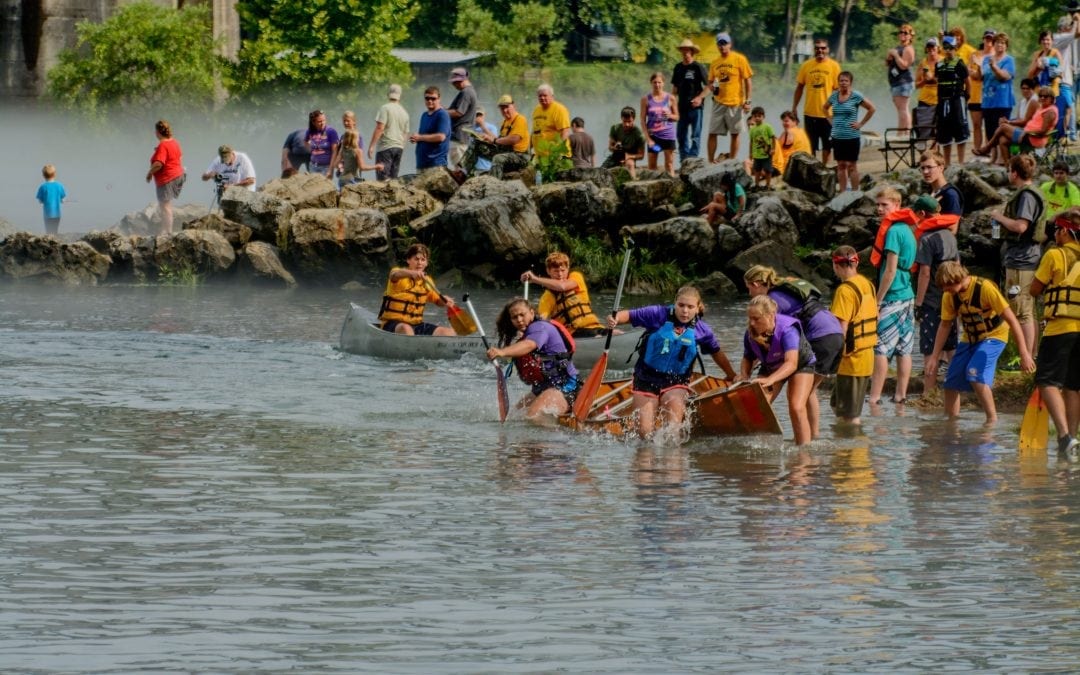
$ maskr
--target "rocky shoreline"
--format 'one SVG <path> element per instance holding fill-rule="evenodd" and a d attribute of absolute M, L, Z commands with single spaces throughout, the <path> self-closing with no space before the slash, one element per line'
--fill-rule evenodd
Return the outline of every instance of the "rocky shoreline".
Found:
<path fill-rule="evenodd" d="M 747 209 L 737 223 L 710 227 L 698 212 L 717 189 L 724 172 L 746 177 L 739 160 L 710 165 L 699 159 L 684 162 L 677 177 L 643 169 L 633 181 L 623 169 L 576 169 L 559 174 L 559 180 L 537 186 L 531 169 L 500 179 L 480 175 L 459 186 L 444 168 L 399 180 L 358 183 L 340 192 L 323 176 L 304 174 L 268 182 L 256 192 L 231 187 L 222 195 L 220 212 L 207 214 L 205 205 L 176 206 L 177 234 L 154 237 L 153 207 L 129 215 L 109 230 L 90 232 L 75 242 L 17 231 L 0 240 L 0 279 L 60 284 L 153 283 L 193 275 L 208 282 L 235 281 L 291 286 L 298 284 L 340 285 L 350 282 L 379 285 L 407 246 L 417 240 L 430 245 L 444 286 L 515 284 L 520 270 L 540 263 L 551 243 L 547 226 L 558 225 L 574 237 L 597 236 L 615 251 L 628 235 L 657 262 L 672 261 L 693 274 L 709 296 L 730 296 L 738 292 L 744 270 L 761 263 L 828 287 L 830 278 L 829 251 L 842 242 L 863 250 L 872 243 L 877 223 L 872 191 L 886 183 L 899 189 L 907 203 L 926 189 L 917 170 L 864 175 L 860 190 L 830 197 L 835 188 L 835 174 L 809 155 L 795 155 L 789 163 L 781 189 L 748 192 Z M 999 244 L 991 239 L 989 211 L 1003 203 L 1009 192 L 1007 174 L 1003 168 L 973 163 L 949 168 L 945 175 L 963 194 L 967 209 L 958 234 L 963 261 L 974 269 L 996 265 Z"/>

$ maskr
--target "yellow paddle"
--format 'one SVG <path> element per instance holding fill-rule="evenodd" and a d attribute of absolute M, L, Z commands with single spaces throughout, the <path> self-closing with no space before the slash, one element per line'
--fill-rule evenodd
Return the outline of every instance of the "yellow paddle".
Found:
<path fill-rule="evenodd" d="M 446 308 L 448 320 L 456 333 L 461 336 L 465 336 L 470 335 L 477 331 L 477 325 L 470 316 L 463 311 L 460 307 L 447 305 Z M 425 281 L 428 288 L 438 294 L 445 303 L 447 298 L 437 290 L 429 278 L 425 276 Z"/>
<path fill-rule="evenodd" d="M 1049 422 L 1049 415 L 1047 407 L 1041 398 L 1040 389 L 1036 387 L 1028 401 L 1021 425 L 1019 440 L 1021 451 L 1028 451 L 1048 448 Z"/>

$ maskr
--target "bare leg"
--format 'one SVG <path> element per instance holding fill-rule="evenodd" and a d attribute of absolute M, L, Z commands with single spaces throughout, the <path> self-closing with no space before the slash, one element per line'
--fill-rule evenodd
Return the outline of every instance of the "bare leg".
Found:
<path fill-rule="evenodd" d="M 810 428 L 810 437 L 815 440 L 819 438 L 820 434 L 820 402 L 818 396 L 818 390 L 821 383 L 824 379 L 823 375 L 815 374 L 813 379 L 811 388 L 807 397 L 806 406 Z M 791 395 L 791 391 L 789 387 L 789 398 Z"/>
<path fill-rule="evenodd" d="M 656 414 L 659 400 L 655 397 L 635 393 L 633 396 L 633 405 L 635 413 L 637 416 L 637 428 L 639 437 L 644 438 L 651 436 L 654 430 Z"/>
<path fill-rule="evenodd" d="M 738 154 L 739 144 L 739 133 L 731 133 L 730 156 L 731 159 L 736 159 Z"/>
<path fill-rule="evenodd" d="M 440 326 L 434 330 L 433 335 L 436 336 L 456 336 L 457 334 L 455 330 L 452 327 Z"/>
<path fill-rule="evenodd" d="M 395 327 L 394 332 L 399 334 L 410 335 L 415 335 L 414 329 L 411 325 L 401 322 L 399 322 Z"/>
<path fill-rule="evenodd" d="M 901 401 L 906 398 L 907 390 L 912 368 L 912 358 L 910 354 L 907 355 L 901 355 L 897 357 L 897 381 L 896 392 L 894 396 L 896 401 Z"/>
<path fill-rule="evenodd" d="M 681 424 L 685 418 L 686 402 L 689 395 L 688 391 L 681 389 L 676 389 L 663 394 L 660 400 L 660 417 L 662 426 L 666 427 Z"/>
<path fill-rule="evenodd" d="M 708 163 L 716 163 L 716 157 L 717 135 L 710 133 L 708 137 L 707 143 Z"/>
<path fill-rule="evenodd" d="M 944 408 L 946 416 L 950 418 L 956 418 L 959 416 L 960 408 L 960 392 L 953 389 L 945 389 L 944 396 Z"/>
<path fill-rule="evenodd" d="M 658 155 L 650 150 L 647 153 L 647 166 L 649 170 L 656 170 L 657 166 Z"/>
<path fill-rule="evenodd" d="M 570 407 L 564 395 L 557 389 L 551 388 L 543 391 L 532 402 L 528 407 L 526 413 L 526 418 L 533 419 L 549 415 L 559 415 L 568 411 Z"/>
<path fill-rule="evenodd" d="M 171 201 L 160 201 L 159 206 L 161 217 L 161 234 L 172 234 L 173 228 L 173 211 Z"/>
<path fill-rule="evenodd" d="M 992 391 L 988 385 L 979 383 L 972 382 L 972 388 L 974 393 L 986 415 L 986 424 L 993 424 L 997 422 L 996 407 Z"/>
<path fill-rule="evenodd" d="M 965 149 L 966 143 L 957 143 L 957 153 L 958 163 L 963 164 L 965 160 Z"/>
<path fill-rule="evenodd" d="M 951 155 L 952 145 L 945 145 L 943 148 L 943 156 L 946 168 L 951 164 Z"/>
<path fill-rule="evenodd" d="M 912 124 L 910 107 L 908 108 L 909 97 L 901 96 L 893 96 L 892 99 L 897 111 L 897 115 L 898 121 L 897 125 L 900 130 L 911 130 Z"/>
<path fill-rule="evenodd" d="M 982 114 L 981 110 L 977 111 L 972 110 L 970 113 L 973 135 L 973 148 L 979 148 L 983 145 Z"/>
<path fill-rule="evenodd" d="M 831 157 L 831 151 L 823 148 L 822 151 L 822 161 L 823 165 L 827 165 Z"/>
<path fill-rule="evenodd" d="M 1065 415 L 1067 423 L 1067 427 L 1071 436 L 1076 437 L 1080 423 L 1080 392 L 1073 390 L 1066 389 L 1063 391 L 1065 410 Z"/>
<path fill-rule="evenodd" d="M 859 190 L 860 177 L 858 171 L 858 166 L 857 161 L 848 162 L 848 172 L 850 187 L 851 190 Z"/>
<path fill-rule="evenodd" d="M 884 355 L 874 354 L 874 367 L 871 378 L 871 383 L 869 397 L 872 404 L 876 403 L 881 397 L 886 377 L 888 373 L 889 363 L 888 359 Z"/>
<path fill-rule="evenodd" d="M 668 150 L 664 150 L 664 157 L 665 169 L 668 174 L 675 177 L 674 164 L 674 152 L 673 148 Z"/>
<path fill-rule="evenodd" d="M 810 391 L 813 387 L 814 375 L 809 373 L 796 373 L 789 378 L 788 391 L 787 395 L 789 408 L 789 414 L 793 428 L 796 445 L 803 445 L 810 442 L 812 437 L 810 421 L 808 416 L 807 403 Z"/>

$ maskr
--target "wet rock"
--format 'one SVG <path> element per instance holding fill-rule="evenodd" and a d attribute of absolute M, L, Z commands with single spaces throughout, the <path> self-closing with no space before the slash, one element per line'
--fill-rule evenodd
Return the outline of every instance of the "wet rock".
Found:
<path fill-rule="evenodd" d="M 716 234 L 704 219 L 699 217 L 676 217 L 662 222 L 621 227 L 620 236 L 633 238 L 636 247 L 648 249 L 655 260 L 676 260 L 683 264 L 692 263 L 711 264 L 717 241 Z"/>
<path fill-rule="evenodd" d="M 542 255 L 545 250 L 545 232 L 530 191 L 521 182 L 500 180 L 489 176 L 478 176 L 467 181 L 446 205 L 438 219 L 438 232 L 454 240 L 458 260 L 463 263 L 480 263 L 496 259 L 500 265 L 514 266 Z"/>
<path fill-rule="evenodd" d="M 227 219 L 217 213 L 213 213 L 187 223 L 183 226 L 183 230 L 197 230 L 214 231 L 223 236 L 234 249 L 239 249 L 251 240 L 253 231 L 250 227 Z"/>
<path fill-rule="evenodd" d="M 707 276 L 694 281 L 693 284 L 699 290 L 706 301 L 713 300 L 731 300 L 738 299 L 741 294 L 739 286 L 723 272 L 715 271 Z"/>
<path fill-rule="evenodd" d="M 271 243 L 276 242 L 279 230 L 287 228 L 296 210 L 292 204 L 283 197 L 265 191 L 253 192 L 246 190 L 233 188 L 226 191 L 221 200 L 222 213 L 225 219 L 241 224 L 251 229 L 251 239 Z"/>
<path fill-rule="evenodd" d="M 296 286 L 296 281 L 292 274 L 285 268 L 281 261 L 278 249 L 274 246 L 265 242 L 256 241 L 245 244 L 237 256 L 237 268 L 240 275 L 251 280 L 272 285 Z"/>
<path fill-rule="evenodd" d="M 781 246 L 792 247 L 799 242 L 799 234 L 794 222 L 781 201 L 776 196 L 766 196 L 758 199 L 753 207 L 740 215 L 734 225 L 746 238 L 749 243 L 767 242 Z"/>
<path fill-rule="evenodd" d="M 716 164 L 706 164 L 686 175 L 684 174 L 686 182 L 689 187 L 691 201 L 700 208 L 713 199 L 714 193 L 721 190 L 720 183 L 722 175 L 732 173 L 742 186 L 752 184 L 751 178 L 746 173 L 742 162 L 738 160 L 726 160 Z"/>
<path fill-rule="evenodd" d="M 35 236 L 25 232 L 17 232 L 4 239 L 0 246 L 0 276 L 15 280 L 32 279 L 41 283 L 67 286 L 96 285 L 107 277 L 111 263 L 109 257 L 100 253 L 85 241 L 66 243 L 51 235 Z"/>
<path fill-rule="evenodd" d="M 790 275 L 799 277 L 807 280 L 821 288 L 826 288 L 828 284 L 826 279 L 816 273 L 795 255 L 791 247 L 785 246 L 778 246 L 771 242 L 765 241 L 754 245 L 739 254 L 728 263 L 725 271 L 731 278 L 741 280 L 748 269 L 755 265 L 766 265 L 775 269 L 779 275 L 784 276 Z"/>
<path fill-rule="evenodd" d="M 790 187 L 815 193 L 830 198 L 836 193 L 836 177 L 834 169 L 828 168 L 819 160 L 808 154 L 799 152 L 791 156 L 785 168 L 783 180 Z"/>
<path fill-rule="evenodd" d="M 386 215 L 374 209 L 303 209 L 295 213 L 281 240 L 282 253 L 290 268 L 298 276 L 337 286 L 360 275 L 382 276 L 390 263 L 389 227 Z"/>
<path fill-rule="evenodd" d="M 342 190 L 339 200 L 339 207 L 343 209 L 368 208 L 377 209 L 386 214 L 391 228 L 406 228 L 411 221 L 424 216 L 442 207 L 438 201 L 428 193 L 413 185 L 407 185 L 400 181 L 395 180 L 383 182 L 363 182 L 347 186 Z"/>
<path fill-rule="evenodd" d="M 338 204 L 338 192 L 333 181 L 321 174 L 309 173 L 299 173 L 285 179 L 275 178 L 264 184 L 257 193 L 275 197 L 290 203 L 295 210 L 333 208 Z M 226 196 L 233 198 L 233 193 L 243 190 L 231 187 L 223 197 L 223 209 Z M 231 216 L 227 215 L 231 219 L 240 220 Z"/>
<path fill-rule="evenodd" d="M 210 278 L 222 275 L 231 270 L 236 258 L 234 248 L 225 237 L 215 230 L 183 230 L 174 236 L 157 238 L 154 259 L 159 276 L 193 273 Z"/>
<path fill-rule="evenodd" d="M 609 169 L 597 167 L 590 167 L 588 168 L 576 168 L 560 172 L 556 175 L 557 181 L 564 182 L 581 182 L 586 181 L 593 184 L 599 188 L 603 188 L 616 189 L 615 179 Z"/>
<path fill-rule="evenodd" d="M 532 189 L 532 195 L 542 222 L 546 225 L 558 224 L 566 227 L 571 233 L 580 234 L 584 228 L 608 222 L 614 218 L 619 204 L 617 194 L 613 188 L 601 188 L 589 180 L 580 182 L 560 182 L 546 183 Z"/>

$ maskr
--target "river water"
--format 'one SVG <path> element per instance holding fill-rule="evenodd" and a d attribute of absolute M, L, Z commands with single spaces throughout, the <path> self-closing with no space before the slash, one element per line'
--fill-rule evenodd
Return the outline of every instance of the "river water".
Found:
<path fill-rule="evenodd" d="M 1052 456 L 1017 457 L 1015 415 L 988 433 L 974 411 L 956 425 L 910 408 L 867 419 L 864 436 L 835 437 L 825 404 L 825 439 L 802 451 L 777 439 L 713 439 L 666 447 L 577 435 L 513 420 L 498 424 L 492 368 L 478 357 L 452 362 L 389 362 L 335 350 L 349 299 L 374 304 L 375 292 L 152 287 L 53 289 L 7 284 L 0 286 L 0 667 L 3 672 L 371 672 L 376 673 L 1009 671 L 1071 670 L 1080 662 L 1079 471 Z M 723 343 L 733 352 L 740 332 L 736 307 L 712 313 Z M 481 294 L 480 314 L 492 316 L 501 296 Z"/>

